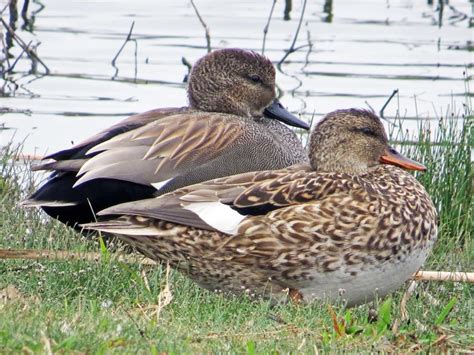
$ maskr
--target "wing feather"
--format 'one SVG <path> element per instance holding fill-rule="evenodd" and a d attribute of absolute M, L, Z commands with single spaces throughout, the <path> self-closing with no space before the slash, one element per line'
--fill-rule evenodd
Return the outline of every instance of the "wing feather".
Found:
<path fill-rule="evenodd" d="M 31 170 L 34 171 L 40 171 L 44 170 L 53 171 L 63 171 L 78 172 L 81 168 L 87 161 L 87 159 L 72 159 L 70 160 L 49 161 L 32 167 Z"/>
<path fill-rule="evenodd" d="M 279 195 L 275 193 L 294 188 L 302 184 L 294 182 L 288 175 L 302 179 L 306 175 L 310 175 L 309 166 L 299 165 L 280 170 L 252 172 L 216 179 L 182 188 L 156 198 L 122 204 L 114 206 L 100 212 L 99 215 L 134 215 L 181 224 L 187 226 L 210 230 L 216 230 L 229 234 L 233 234 L 237 232 L 240 223 L 245 219 L 249 208 L 261 205 L 271 205 L 271 209 L 266 207 L 265 214 L 269 210 L 280 208 L 294 203 L 287 199 L 280 201 L 275 195 L 290 196 L 289 192 Z M 268 190 L 267 186 L 272 186 L 272 190 Z M 282 182 L 276 185 L 275 180 Z M 241 200 L 239 205 L 235 202 Z"/>
<path fill-rule="evenodd" d="M 83 174 L 76 185 L 98 178 L 107 178 L 123 180 L 147 185 L 176 177 L 191 171 L 193 162 L 199 164 L 205 163 L 220 155 L 236 141 L 243 133 L 243 122 L 229 115 L 195 112 L 191 114 L 184 113 L 168 116 L 158 121 L 154 121 L 136 129 L 118 135 L 90 149 L 87 154 L 96 154 L 87 161 L 82 167 L 78 175 Z M 141 170 L 145 168 L 146 174 Z"/>

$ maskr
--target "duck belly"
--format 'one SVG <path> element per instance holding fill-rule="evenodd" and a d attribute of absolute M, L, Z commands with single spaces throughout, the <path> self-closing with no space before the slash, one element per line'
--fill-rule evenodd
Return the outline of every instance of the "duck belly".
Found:
<path fill-rule="evenodd" d="M 348 305 L 355 305 L 373 300 L 377 296 L 382 297 L 391 292 L 397 289 L 415 273 L 419 270 L 427 258 L 430 248 L 423 248 L 412 252 L 402 260 L 390 260 L 383 263 L 375 263 L 371 265 L 363 264 L 357 267 L 351 266 L 351 268 L 341 268 L 335 271 L 322 273 L 319 271 L 310 272 L 307 281 L 302 282 L 295 287 L 301 294 L 306 302 L 311 302 L 317 300 L 340 301 L 347 302 Z"/>

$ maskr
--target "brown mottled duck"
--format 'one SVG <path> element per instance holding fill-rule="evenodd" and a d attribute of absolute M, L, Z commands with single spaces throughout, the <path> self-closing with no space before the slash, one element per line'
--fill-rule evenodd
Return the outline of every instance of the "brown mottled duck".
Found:
<path fill-rule="evenodd" d="M 157 198 L 118 205 L 102 211 L 100 215 L 121 215 L 118 219 L 89 224 L 87 228 L 114 233 L 152 259 L 166 262 L 186 274 L 204 288 L 236 294 L 246 294 L 282 299 L 288 296 L 307 302 L 317 299 L 344 300 L 351 304 L 361 303 L 386 294 L 398 288 L 423 265 L 437 237 L 438 219 L 434 205 L 422 185 L 406 170 L 425 170 L 424 166 L 401 155 L 388 145 L 387 137 L 379 118 L 371 112 L 351 109 L 332 112 L 319 122 L 310 136 L 309 162 L 278 170 L 257 171 L 221 178 L 182 188 Z"/>

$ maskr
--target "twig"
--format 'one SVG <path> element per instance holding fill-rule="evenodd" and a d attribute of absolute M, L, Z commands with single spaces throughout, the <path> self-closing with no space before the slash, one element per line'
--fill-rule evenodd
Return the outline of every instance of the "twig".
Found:
<path fill-rule="evenodd" d="M 24 22 L 24 24 L 22 28 L 24 29 L 28 27 L 30 21 L 27 16 L 29 4 L 29 0 L 24 0 L 23 6 L 21 12 L 21 16 Z"/>
<path fill-rule="evenodd" d="M 159 324 L 161 312 L 166 306 L 170 304 L 173 298 L 173 296 L 171 292 L 169 276 L 171 270 L 169 262 L 168 261 L 166 268 L 166 272 L 165 283 L 164 287 L 161 290 L 158 296 L 158 301 L 156 311 L 156 324 Z"/>
<path fill-rule="evenodd" d="M 269 15 L 268 19 L 263 31 L 264 35 L 263 37 L 262 50 L 262 55 L 264 54 L 265 50 L 266 39 L 270 23 L 277 0 L 273 0 L 273 1 Z"/>
<path fill-rule="evenodd" d="M 367 106 L 368 106 L 370 111 L 375 114 L 375 110 L 374 109 L 366 99 L 364 102 Z"/>
<path fill-rule="evenodd" d="M 182 64 L 186 66 L 188 69 L 188 71 L 191 71 L 192 67 L 192 65 L 183 55 L 182 60 Z"/>
<path fill-rule="evenodd" d="M 8 158 L 11 159 L 15 161 L 38 161 L 43 159 L 43 157 L 38 155 L 32 154 L 26 154 L 21 153 L 17 154 L 14 154 L 16 155 Z M 21 111 L 19 112 L 27 114 L 29 112 Z M 4 158 L 4 156 L 0 155 L 0 159 Z M 7 111 L 8 114 L 11 111 Z M 17 113 L 17 111 L 13 111 L 13 112 Z M 0 112 L 1 113 L 2 113 L 1 109 Z"/>
<path fill-rule="evenodd" d="M 48 338 L 43 330 L 40 331 L 41 337 L 41 342 L 42 342 L 44 347 L 43 350 L 45 354 L 49 355 L 53 355 L 51 343 L 51 339 Z"/>
<path fill-rule="evenodd" d="M 403 295 L 400 304 L 400 308 L 401 320 L 404 321 L 408 319 L 408 313 L 406 307 L 406 305 L 409 299 L 414 292 L 418 284 L 416 280 L 412 280 Z"/>
<path fill-rule="evenodd" d="M 102 254 L 97 252 L 78 252 L 54 250 L 44 250 L 24 249 L 18 250 L 0 249 L 0 259 L 12 259 L 35 260 L 39 260 L 44 259 L 58 261 L 69 261 L 73 260 L 84 261 L 98 261 L 102 259 Z M 112 254 L 114 258 L 120 262 L 131 264 L 150 265 L 156 265 L 156 263 L 151 259 L 129 255 Z"/>
<path fill-rule="evenodd" d="M 101 259 L 102 255 L 96 252 L 78 252 L 55 250 L 47 250 L 25 249 L 14 250 L 8 249 L 0 249 L 0 259 L 23 259 L 36 260 L 40 259 L 61 260 L 78 260 L 97 261 Z M 435 281 L 458 282 L 463 282 L 474 283 L 474 272 L 455 272 L 433 271 L 419 271 L 410 278 L 417 281 Z M 139 257 L 128 255 L 112 254 L 112 257 L 116 258 L 120 262 L 144 265 L 154 265 L 158 263 L 148 258 Z"/>
<path fill-rule="evenodd" d="M 141 337 L 147 340 L 149 340 L 145 333 L 141 328 L 137 322 L 132 316 L 128 310 L 124 308 L 124 310 L 127 315 L 132 322 L 136 328 Z"/>
<path fill-rule="evenodd" d="M 113 64 L 111 65 L 115 67 L 115 65 L 116 61 L 123 50 L 126 44 L 131 38 L 135 22 L 136 21 L 133 21 L 130 28 L 127 36 L 124 42 L 116 54 L 111 63 Z"/>
<path fill-rule="evenodd" d="M 406 307 L 406 305 L 408 301 L 414 292 L 418 284 L 416 280 L 411 280 L 408 287 L 404 293 L 400 302 L 400 318 L 396 318 L 394 321 L 391 329 L 393 333 L 397 333 L 398 332 L 401 321 L 404 321 L 408 319 L 408 313 Z"/>
<path fill-rule="evenodd" d="M 292 8 L 292 0 L 285 0 L 284 18 L 285 21 L 289 21 L 291 18 L 290 19 L 290 15 Z"/>
<path fill-rule="evenodd" d="M 30 50 L 26 44 L 15 32 L 3 18 L 0 18 L 0 21 L 10 34 L 13 39 L 28 55 L 33 62 L 39 62 L 44 68 L 47 74 L 51 73 L 49 69 L 46 65 L 39 57 L 34 51 Z"/>
<path fill-rule="evenodd" d="M 133 21 L 130 28 L 127 36 L 124 42 L 116 54 L 111 63 L 112 65 L 116 70 L 115 74 L 114 74 L 113 78 L 117 77 L 119 70 L 117 66 L 116 67 L 116 62 L 119 56 L 123 50 L 128 41 L 133 41 L 135 44 L 135 80 L 136 82 L 137 74 L 137 43 L 136 39 L 131 39 L 132 34 L 135 22 L 136 21 Z"/>
<path fill-rule="evenodd" d="M 301 49 L 306 48 L 312 46 L 309 44 L 303 44 L 305 45 L 301 45 L 295 48 L 294 48 L 293 52 L 295 52 Z"/>
<path fill-rule="evenodd" d="M 325 2 L 323 8 L 323 13 L 327 14 L 326 19 L 325 17 L 324 22 L 330 23 L 332 22 L 333 14 L 332 12 L 333 2 L 332 0 L 325 0 Z"/>
<path fill-rule="evenodd" d="M 306 68 L 309 64 L 309 57 L 311 53 L 313 48 L 313 44 L 311 40 L 311 32 L 308 30 L 307 32 L 308 50 L 306 54 L 305 61 L 305 63 L 302 68 L 302 70 L 304 73 Z"/>
<path fill-rule="evenodd" d="M 211 48 L 211 41 L 209 29 L 207 25 L 202 18 L 193 0 L 190 0 L 191 4 L 192 5 L 199 20 L 201 24 L 205 30 L 205 34 L 207 47 L 207 52 L 210 53 L 212 49 Z"/>
<path fill-rule="evenodd" d="M 279 316 L 278 315 L 269 313 L 267 316 L 269 319 L 281 324 L 287 325 L 288 324 L 284 319 Z"/>
<path fill-rule="evenodd" d="M 31 45 L 32 41 L 31 41 L 27 44 L 27 46 L 26 48 L 22 48 L 22 52 L 18 55 L 14 62 L 8 68 L 5 72 L 6 73 L 11 73 L 18 62 L 21 58 L 23 54 L 24 53 L 25 53 L 27 48 Z"/>
<path fill-rule="evenodd" d="M 10 63 L 8 49 L 3 36 L 0 36 L 0 38 L 2 45 L 3 49 L 2 51 L 5 55 L 5 59 L 7 63 L 8 67 L 10 67 Z M 4 77 L 4 73 L 2 73 L 2 77 Z"/>
<path fill-rule="evenodd" d="M 451 335 L 443 334 L 439 336 L 437 340 L 430 345 L 430 348 L 433 348 L 447 341 L 453 337 L 455 336 L 453 335 Z"/>
<path fill-rule="evenodd" d="M 441 28 L 442 26 L 443 19 L 444 7 L 444 0 L 439 0 L 438 11 L 439 11 L 438 18 L 438 27 Z"/>
<path fill-rule="evenodd" d="M 384 115 L 384 111 L 387 106 L 396 94 L 398 94 L 399 90 L 397 89 L 395 89 L 385 103 L 379 112 L 379 117 L 385 119 Z"/>
<path fill-rule="evenodd" d="M 134 58 L 134 81 L 136 84 L 137 79 L 138 69 L 138 43 L 136 39 L 131 40 L 133 41 L 135 45 Z"/>
<path fill-rule="evenodd" d="M 289 55 L 302 47 L 300 47 L 297 49 L 295 49 L 295 46 L 303 20 L 307 2 L 307 0 L 304 0 L 303 5 L 297 29 L 292 43 L 290 47 L 280 61 L 278 62 L 277 67 L 280 69 L 281 64 L 284 62 Z"/>
<path fill-rule="evenodd" d="M 10 3 L 8 1 L 5 6 L 4 5 L 3 9 L 0 10 L 0 15 L 2 15 L 5 10 L 9 7 Z"/>
<path fill-rule="evenodd" d="M 185 84 L 188 80 L 188 78 L 192 68 L 192 65 L 183 55 L 182 60 L 182 64 L 187 67 L 188 71 L 188 72 L 185 76 L 183 80 L 183 81 Z"/>
<path fill-rule="evenodd" d="M 413 277 L 414 280 L 421 281 L 442 281 L 459 282 L 463 282 L 474 283 L 474 272 L 455 272 L 433 271 L 418 271 Z"/>

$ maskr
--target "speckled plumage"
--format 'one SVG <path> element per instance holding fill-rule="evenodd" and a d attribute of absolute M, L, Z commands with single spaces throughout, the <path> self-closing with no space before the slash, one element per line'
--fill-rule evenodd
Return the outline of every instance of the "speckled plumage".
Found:
<path fill-rule="evenodd" d="M 284 110 L 268 113 L 269 106 L 275 98 L 275 70 L 268 58 L 256 53 L 239 49 L 225 49 L 215 51 L 201 58 L 192 68 L 188 84 L 189 107 L 159 109 L 133 116 L 68 149 L 49 155 L 50 160 L 34 169 L 52 171 L 49 180 L 27 200 L 23 202 L 24 206 L 41 207 L 50 215 L 70 225 L 95 221 L 95 212 L 120 203 L 157 196 L 183 186 L 215 178 L 249 171 L 280 168 L 308 160 L 305 152 L 295 133 L 275 119 L 302 127 L 303 123 Z"/>
<path fill-rule="evenodd" d="M 318 124 L 311 137 L 310 159 L 313 165 L 304 164 L 280 170 L 253 172 L 222 178 L 183 188 L 158 198 L 115 206 L 101 213 L 123 215 L 119 219 L 89 225 L 90 228 L 116 233 L 124 240 L 152 259 L 165 261 L 187 274 L 200 285 L 208 289 L 240 294 L 244 293 L 281 299 L 291 292 L 306 301 L 343 298 L 350 304 L 360 303 L 373 298 L 375 294 L 384 295 L 397 288 L 422 266 L 437 237 L 437 213 L 430 198 L 420 183 L 411 175 L 398 167 L 380 164 L 388 148 L 386 135 L 378 118 L 369 112 L 353 110 L 341 110 L 330 114 Z M 247 216 L 238 222 L 234 233 L 222 233 L 215 228 L 209 215 L 188 207 L 200 204 L 221 204 L 222 208 L 232 207 L 226 214 L 237 212 Z M 399 156 L 396 164 L 421 169 L 420 165 Z M 391 150 L 392 155 L 399 154 Z"/>

